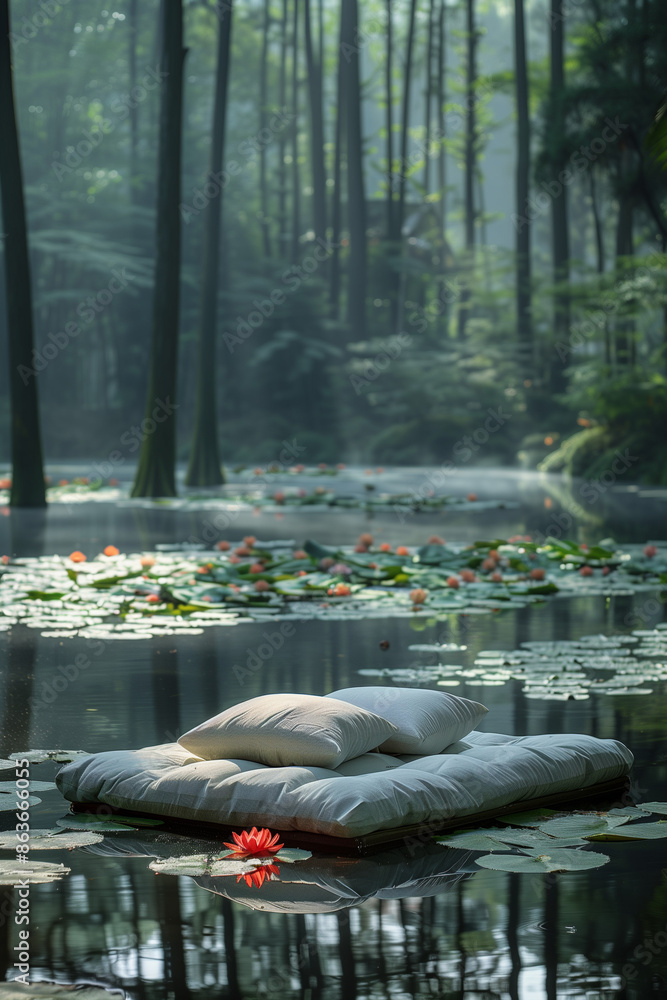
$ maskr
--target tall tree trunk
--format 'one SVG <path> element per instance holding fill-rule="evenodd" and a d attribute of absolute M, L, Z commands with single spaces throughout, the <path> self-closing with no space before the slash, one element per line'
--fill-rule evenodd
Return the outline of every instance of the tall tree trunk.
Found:
<path fill-rule="evenodd" d="M 633 225 L 633 192 L 622 192 L 619 198 L 619 207 L 616 232 L 616 259 L 633 256 L 634 250 Z M 615 349 L 615 359 L 618 366 L 626 366 L 631 365 L 633 355 L 632 344 L 634 333 L 634 325 L 631 319 L 626 317 L 621 317 L 616 320 Z"/>
<path fill-rule="evenodd" d="M 387 181 L 387 200 L 386 204 L 387 218 L 387 240 L 391 241 L 394 237 L 394 225 L 393 221 L 394 209 L 393 135 L 393 41 L 392 18 L 392 0 L 386 0 L 386 16 L 387 20 L 386 31 L 385 86 L 386 111 L 385 116 L 386 139 Z"/>
<path fill-rule="evenodd" d="M 301 234 L 300 205 L 300 186 L 298 152 L 299 129 L 298 125 L 299 103 L 299 80 L 298 73 L 299 51 L 298 46 L 299 6 L 299 0 L 293 0 L 292 69 L 292 111 L 293 115 L 292 132 L 292 231 L 291 257 L 293 264 L 297 262 L 299 251 L 299 239 Z"/>
<path fill-rule="evenodd" d="M 569 279 L 569 240 L 567 187 L 563 186 L 561 192 L 551 200 L 553 280 L 555 285 L 554 302 L 554 330 L 556 342 L 565 342 L 569 336 L 570 318 L 570 298 L 567 286 Z M 563 0 L 550 0 L 551 6 L 550 59 L 550 94 L 551 118 L 550 125 L 557 133 L 560 148 L 564 131 L 564 57 Z M 566 385 L 562 364 L 555 356 L 550 367 L 550 387 L 553 392 L 564 392 Z M 525 202 L 521 206 L 521 212 L 525 213 Z M 560 169 L 561 163 L 554 164 Z"/>
<path fill-rule="evenodd" d="M 3 123 L 3 135 L 0 144 L 0 183 L 5 244 L 5 261 L 9 362 L 9 380 L 11 419 L 12 486 L 9 503 L 17 507 L 38 507 L 46 504 L 36 376 L 33 367 L 34 342 L 30 268 L 22 175 L 12 76 L 9 10 L 9 0 L 0 0 L 0 118 Z"/>
<path fill-rule="evenodd" d="M 441 254 L 440 264 L 442 275 L 439 292 L 439 300 L 441 304 L 440 323 L 440 331 L 447 334 L 449 325 L 449 305 L 447 301 L 445 284 L 447 265 L 447 238 L 446 233 L 447 215 L 446 168 L 445 129 L 445 118 L 444 107 L 446 95 L 446 79 L 445 0 L 441 0 L 438 19 L 437 76 L 437 110 L 438 146 L 438 188 L 440 196 Z"/>
<path fill-rule="evenodd" d="M 358 30 L 358 0 L 343 0 L 343 5 L 349 8 L 347 23 L 349 34 L 347 39 L 349 60 L 346 64 L 347 80 L 346 90 L 347 154 L 348 222 L 350 241 L 348 280 L 348 320 L 353 338 L 359 340 L 366 335 L 366 283 L 367 261 L 366 234 L 366 212 L 363 169 L 363 142 L 361 117 L 360 52 L 357 42 Z"/>
<path fill-rule="evenodd" d="M 412 68 L 415 19 L 417 0 L 410 0 L 405 70 L 403 89 L 399 175 L 398 202 L 395 225 L 396 238 L 400 239 L 404 220 L 406 193 L 410 103 L 410 97 L 412 77 Z"/>
<path fill-rule="evenodd" d="M 260 112 L 259 117 L 261 137 L 263 130 L 267 128 L 268 77 L 268 60 L 270 21 L 270 0 L 264 0 L 263 36 L 260 71 Z M 271 253 L 270 231 L 268 209 L 267 164 L 267 153 L 266 144 L 261 140 L 259 153 L 260 179 L 260 202 L 263 249 L 265 257 L 270 257 Z"/>
<path fill-rule="evenodd" d="M 318 61 L 320 68 L 320 78 L 323 79 L 324 67 L 324 0 L 318 0 Z"/>
<path fill-rule="evenodd" d="M 313 215 L 315 236 L 325 240 L 326 234 L 326 183 L 324 153 L 324 137 L 322 81 L 322 64 L 315 61 L 311 22 L 311 0 L 304 0 L 305 22 L 305 41 L 311 125 L 311 167 L 313 186 Z"/>
<path fill-rule="evenodd" d="M 529 195 L 530 149 L 529 99 L 526 54 L 524 6 L 523 0 L 514 0 L 515 85 L 516 90 L 517 132 L 516 200 L 517 216 L 521 217 L 525 211 Z M 517 328 L 522 374 L 526 377 L 531 373 L 532 365 L 531 271 L 530 248 L 531 225 L 527 218 L 522 219 L 516 230 L 516 298 Z"/>
<path fill-rule="evenodd" d="M 425 137 L 424 148 L 425 152 L 423 177 L 424 197 L 428 198 L 430 187 L 430 174 L 431 120 L 431 113 L 433 81 L 432 68 L 434 44 L 434 16 L 435 0 L 430 0 L 428 16 L 428 28 L 426 58 L 425 118 Z"/>
<path fill-rule="evenodd" d="M 163 0 L 161 9 L 162 29 L 161 67 L 166 74 L 161 95 L 157 208 L 156 259 L 148 393 L 145 419 L 142 424 L 143 441 L 132 497 L 175 496 L 176 425 L 175 410 L 179 323 L 180 220 L 182 77 L 185 52 L 182 42 L 182 0 Z"/>
<path fill-rule="evenodd" d="M 219 193 L 209 204 L 206 210 L 202 266 L 203 276 L 201 292 L 195 424 L 186 484 L 199 486 L 218 485 L 225 481 L 220 462 L 218 437 L 216 346 L 218 299 L 221 284 L 220 263 L 220 234 L 223 192 L 221 188 Z M 232 21 L 232 0 L 219 0 L 217 12 L 219 21 L 217 61 L 210 156 L 210 175 L 220 174 L 222 170 L 227 103 Z"/>
<path fill-rule="evenodd" d="M 471 292 L 469 281 L 474 262 L 475 232 L 475 204 L 474 191 L 477 151 L 476 80 L 477 73 L 476 64 L 477 32 L 475 22 L 474 0 L 466 0 L 466 21 L 467 43 L 466 74 L 466 117 L 464 167 L 464 220 L 465 266 L 469 273 L 465 277 L 462 285 L 458 317 L 458 336 L 464 338 L 469 317 Z"/>
<path fill-rule="evenodd" d="M 281 130 L 279 137 L 278 192 L 278 241 L 279 253 L 283 258 L 287 257 L 287 183 L 285 159 L 286 155 L 286 135 L 285 130 Z M 288 17 L 288 0 L 283 0 L 282 9 L 280 48 L 279 87 L 279 99 L 281 111 L 287 111 L 287 47 Z"/>
<path fill-rule="evenodd" d="M 595 168 L 592 164 L 588 172 L 589 178 L 591 203 L 594 225 L 596 248 L 596 269 L 600 276 L 605 272 L 605 260 L 603 230 L 597 195 L 597 188 L 595 178 Z M 611 365 L 611 344 L 609 332 L 609 320 L 605 314 L 604 321 L 604 338 L 605 360 L 606 365 Z"/>
<path fill-rule="evenodd" d="M 403 254 L 403 244 L 402 233 L 405 215 L 405 207 L 407 182 L 409 125 L 410 115 L 410 102 L 415 25 L 417 0 L 410 0 L 410 4 L 406 48 L 406 58 L 402 100 L 400 153 L 398 187 L 398 202 L 394 216 L 394 241 L 399 245 L 401 257 Z M 397 294 L 392 297 L 392 311 L 391 324 L 393 332 L 399 332 L 402 318 L 407 276 L 404 268 L 402 268 L 399 277 Z"/>
<path fill-rule="evenodd" d="M 130 198 L 133 205 L 137 205 L 138 199 L 137 179 L 138 173 L 138 143 L 139 139 L 138 120 L 138 102 L 132 100 L 130 108 L 129 120 L 130 126 Z M 138 0 L 130 0 L 128 39 L 129 48 L 128 57 L 130 92 L 132 93 L 136 85 L 136 55 L 138 28 Z"/>
<path fill-rule="evenodd" d="M 341 270 L 340 263 L 340 235 L 342 220 L 342 168 L 343 148 L 346 123 L 345 104 L 346 82 L 344 68 L 344 47 L 347 34 L 346 20 L 348 15 L 346 6 L 342 3 L 340 13 L 336 102 L 336 111 L 334 152 L 332 212 L 332 241 L 333 249 L 331 261 L 329 298 L 331 317 L 338 320 L 340 311 Z"/>

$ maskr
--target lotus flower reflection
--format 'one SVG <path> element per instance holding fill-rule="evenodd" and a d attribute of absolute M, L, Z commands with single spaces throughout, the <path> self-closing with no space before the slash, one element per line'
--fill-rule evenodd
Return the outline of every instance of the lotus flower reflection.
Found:
<path fill-rule="evenodd" d="M 285 844 L 278 843 L 279 834 L 272 834 L 270 830 L 265 828 L 258 830 L 254 827 L 249 831 L 243 831 L 239 834 L 232 832 L 234 843 L 224 842 L 224 846 L 228 847 L 236 858 L 253 857 L 268 857 L 278 852 Z"/>
<path fill-rule="evenodd" d="M 279 866 L 275 864 L 270 864 L 266 865 L 262 865 L 255 869 L 249 872 L 237 875 L 237 884 L 242 880 L 246 881 L 247 886 L 259 888 L 263 885 L 264 881 L 270 881 L 272 877 L 279 874 Z"/>

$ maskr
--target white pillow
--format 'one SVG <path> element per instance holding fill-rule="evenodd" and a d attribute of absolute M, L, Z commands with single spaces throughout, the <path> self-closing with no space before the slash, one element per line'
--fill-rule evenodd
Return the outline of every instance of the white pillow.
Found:
<path fill-rule="evenodd" d="M 349 703 L 377 714 L 393 724 L 398 731 L 381 744 L 380 751 L 389 754 L 414 754 L 425 755 L 438 754 L 451 744 L 460 740 L 473 730 L 488 711 L 486 707 L 476 702 L 446 693 L 423 689 L 395 687 L 366 686 L 341 689 L 326 696 Z M 198 753 L 195 748 L 187 747 Z"/>
<path fill-rule="evenodd" d="M 314 766 L 333 769 L 345 761 L 374 749 L 396 733 L 396 728 L 391 722 L 349 702 L 302 694 L 274 694 L 257 697 L 230 708 L 181 736 L 177 742 L 186 749 L 205 759 L 241 758 L 274 766 Z"/>

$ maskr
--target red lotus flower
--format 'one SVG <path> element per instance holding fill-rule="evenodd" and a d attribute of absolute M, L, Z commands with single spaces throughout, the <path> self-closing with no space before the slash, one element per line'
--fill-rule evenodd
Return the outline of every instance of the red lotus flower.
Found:
<path fill-rule="evenodd" d="M 237 876 L 237 884 L 243 879 L 249 887 L 254 886 L 259 889 L 265 881 L 270 881 L 272 877 L 279 874 L 279 866 L 274 864 L 271 864 L 258 867 L 251 872 L 243 873 Z"/>
<path fill-rule="evenodd" d="M 231 843 L 224 842 L 224 846 L 228 847 L 236 857 L 268 857 L 278 852 L 285 844 L 278 843 L 279 837 L 277 833 L 272 835 L 270 830 L 265 828 L 258 830 L 254 826 L 250 832 L 242 831 L 240 835 L 235 832 L 231 833 L 235 842 Z"/>

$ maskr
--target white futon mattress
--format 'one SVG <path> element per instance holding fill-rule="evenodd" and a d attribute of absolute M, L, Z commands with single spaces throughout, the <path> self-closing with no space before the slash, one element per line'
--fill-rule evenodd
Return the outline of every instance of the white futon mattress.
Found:
<path fill-rule="evenodd" d="M 65 797 L 75 803 L 104 803 L 114 808 L 235 828 L 266 827 L 278 831 L 298 831 L 341 838 L 360 838 L 374 832 L 421 824 L 431 826 L 548 795 L 564 794 L 624 777 L 634 758 L 621 742 L 569 734 L 516 737 L 474 731 L 442 753 L 428 756 L 392 756 L 375 752 L 356 757 L 334 769 L 300 766 L 268 766 L 244 759 L 200 759 L 175 742 L 141 749 L 94 754 L 62 767 L 55 781 Z"/>

